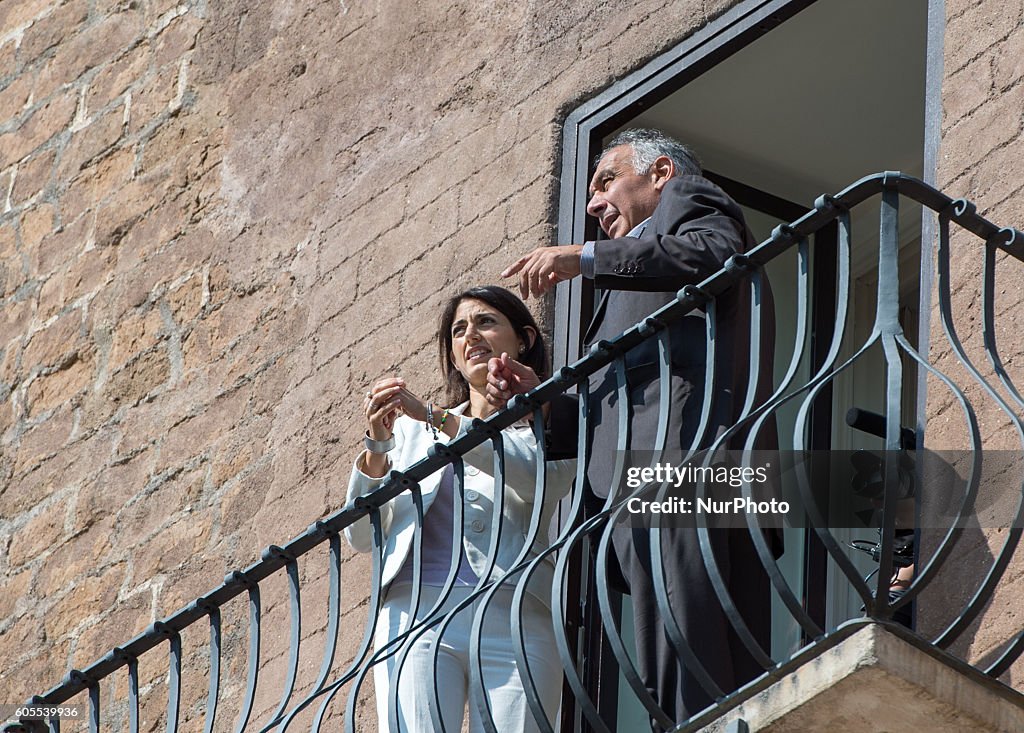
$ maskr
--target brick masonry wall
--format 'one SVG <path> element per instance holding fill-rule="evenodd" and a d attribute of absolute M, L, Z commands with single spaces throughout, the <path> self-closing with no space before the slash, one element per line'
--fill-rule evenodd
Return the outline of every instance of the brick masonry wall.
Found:
<path fill-rule="evenodd" d="M 7 0 L 0 4 L 0 660 L 1 702 L 18 701 L 44 689 L 220 582 L 226 570 L 247 565 L 270 543 L 285 541 L 342 503 L 346 475 L 361 431 L 359 397 L 374 378 L 399 372 L 424 394 L 437 393 L 432 323 L 445 296 L 465 286 L 492 281 L 519 254 L 552 241 L 561 123 L 569 109 L 722 12 L 732 0 L 589 0 L 582 3 L 305 0 Z M 267 596 L 264 679 L 280 680 L 285 661 L 285 590 L 280 581 Z M 369 564 L 346 552 L 345 645 L 349 656 L 360 636 Z M 164 666 L 147 660 L 142 669 L 144 728 L 153 728 L 161 717 Z M 230 650 L 245 647 L 242 602 L 224 635 Z M 245 673 L 237 654 L 227 666 L 227 689 L 237 690 Z M 256 713 L 273 709 L 277 695 L 261 684 Z M 204 677 L 186 678 L 186 695 L 203 697 Z M 323 636 L 323 618 L 304 621 L 304 636 Z M 313 594 L 324 566 L 302 569 Z M 186 652 L 186 666 L 205 675 L 204 661 Z M 102 694 L 124 700 L 122 677 Z"/>
<path fill-rule="evenodd" d="M 942 133 L 937 186 L 954 197 L 965 197 L 976 204 L 979 212 L 998 225 L 1024 228 L 1024 135 L 1024 1 L 947 0 L 943 82 Z M 940 588 L 924 597 L 918 614 L 925 629 L 938 633 L 951 619 L 950 610 L 965 607 L 1008 535 L 1006 529 L 967 529 Z M 1020 631 L 1024 610 L 1020 600 L 1024 592 L 1024 551 L 1018 551 L 990 605 L 953 649 L 975 662 L 992 661 L 1008 639 Z M 958 234 L 950 241 L 954 320 L 976 365 L 990 378 L 993 374 L 982 350 L 981 280 L 983 245 L 975 236 Z M 1006 413 L 971 380 L 942 334 L 937 304 L 932 305 L 932 355 L 935 365 L 955 378 L 977 409 L 979 428 L 986 447 L 1021 451 L 1020 441 Z M 1015 316 L 1024 301 L 1024 263 L 1000 257 L 996 270 L 995 308 L 998 345 L 1005 365 L 1019 386 L 1023 380 L 1021 356 L 1024 342 Z M 934 378 L 929 384 L 927 445 L 937 448 L 966 448 L 963 414 L 948 390 Z M 1024 663 L 1019 662 L 1001 679 L 1018 688 L 1024 685 Z"/>

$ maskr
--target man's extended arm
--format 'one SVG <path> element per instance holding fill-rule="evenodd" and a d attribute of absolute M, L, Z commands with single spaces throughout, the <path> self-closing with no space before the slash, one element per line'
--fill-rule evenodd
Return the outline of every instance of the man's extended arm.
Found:
<path fill-rule="evenodd" d="M 735 253 L 745 251 L 746 231 L 739 206 L 714 184 L 700 176 L 680 176 L 668 181 L 650 222 L 640 237 L 622 237 L 599 241 L 594 248 L 594 280 L 597 287 L 607 289 L 653 291 L 675 291 L 687 284 L 696 284 L 723 267 L 726 260 Z M 522 298 L 542 296 L 558 282 L 581 275 L 580 257 L 583 244 L 537 248 L 514 263 L 502 273 L 502 277 L 518 276 Z"/>

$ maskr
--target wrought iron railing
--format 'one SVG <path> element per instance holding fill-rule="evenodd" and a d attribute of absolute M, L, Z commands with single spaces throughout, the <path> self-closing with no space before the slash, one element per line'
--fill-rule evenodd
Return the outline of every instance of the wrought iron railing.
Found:
<path fill-rule="evenodd" d="M 537 498 L 524 548 L 511 569 L 496 580 L 486 573 L 472 592 L 484 612 L 500 586 L 515 586 L 511 619 L 517 670 L 541 731 L 587 726 L 596 731 L 613 731 L 615 723 L 603 717 L 584 667 L 585 647 L 574 632 L 579 598 L 568 598 L 564 590 L 584 541 L 596 548 L 598 569 L 609 553 L 609 528 L 625 514 L 629 496 L 613 493 L 599 511 L 587 513 L 582 490 L 572 491 L 558 535 L 540 554 L 530 551 L 539 535 L 542 500 L 546 486 L 542 405 L 575 387 L 579 395 L 577 488 L 586 475 L 589 378 L 608 365 L 617 374 L 622 420 L 630 408 L 625 379 L 625 354 L 647 340 L 659 341 L 661 381 L 669 379 L 669 325 L 698 307 L 713 313 L 716 300 L 730 288 L 750 287 L 754 336 L 769 314 L 761 312 L 765 265 L 786 252 L 796 252 L 796 330 L 788 366 L 767 399 L 755 399 L 754 378 L 739 422 L 714 440 L 696 440 L 702 449 L 719 445 L 742 428 L 749 446 L 785 404 L 794 403 L 793 450 L 811 450 L 807 428 L 815 401 L 832 382 L 873 347 L 881 348 L 885 363 L 884 456 L 878 461 L 881 482 L 877 580 L 866 582 L 818 504 L 806 471 L 795 471 L 796 485 L 815 538 L 862 602 L 864 620 L 890 625 L 893 614 L 914 601 L 947 563 L 977 494 L 978 479 L 973 465 L 948 527 L 929 554 L 917 549 L 915 574 L 904 594 L 890 597 L 889 584 L 898 563 L 894 558 L 901 444 L 901 404 L 906 392 L 902 359 L 910 360 L 947 387 L 962 412 L 969 453 L 980 455 L 982 440 L 974 409 L 964 390 L 921 355 L 900 327 L 898 206 L 901 195 L 936 213 L 938 315 L 950 353 L 979 391 L 997 407 L 1024 448 L 1023 400 L 1001 360 L 995 342 L 995 267 L 1000 253 L 1024 261 L 1024 233 L 992 225 L 965 200 L 953 200 L 917 179 L 890 172 L 863 178 L 835 196 L 822 196 L 804 217 L 775 229 L 771 237 L 750 252 L 733 256 L 723 269 L 696 286 L 685 286 L 674 301 L 611 341 L 598 343 L 589 354 L 485 420 L 474 420 L 469 433 L 447 445 L 436 443 L 429 456 L 402 472 L 395 472 L 379 489 L 315 524 L 285 545 L 268 547 L 258 562 L 226 576 L 224 583 L 28 702 L 51 706 L 86 697 L 90 731 L 116 717 L 132 731 L 140 730 L 140 697 L 167 694 L 165 729 L 226 727 L 222 710 L 230 697 L 235 731 L 320 727 L 344 714 L 345 730 L 354 731 L 369 672 L 388 655 L 403 658 L 412 642 L 427 626 L 446 625 L 464 604 L 447 613 L 432 612 L 382 649 L 373 650 L 373 635 L 381 603 L 381 507 L 407 491 L 417 498 L 419 481 L 453 463 L 455 470 L 455 527 L 462 527 L 463 454 L 489 440 L 495 455 L 496 508 L 502 506 L 504 491 L 501 430 L 532 414 L 538 442 Z M 781 569 L 753 514 L 743 520 L 760 560 L 785 613 L 801 628 L 804 646 L 773 655 L 745 631 L 707 540 L 707 521 L 696 519 L 706 568 L 727 618 L 766 673 L 745 687 L 745 692 L 762 688 L 855 628 L 809 612 L 803 592 Z M 567 683 L 559 720 L 543 709 L 528 668 L 522 614 L 526 585 L 547 557 L 557 557 L 551 603 L 557 644 Z M 881 193 L 877 301 L 872 332 L 850 357 L 841 361 L 851 295 L 851 208 Z M 981 315 L 986 372 L 971 359 L 954 322 L 950 268 L 950 224 L 983 240 Z M 653 720 L 668 728 L 693 731 L 741 700 L 744 693 L 707 685 L 715 704 L 688 720 L 669 720 L 643 685 L 619 628 L 614 600 L 601 571 L 594 574 L 601 630 L 622 674 L 623 684 Z M 797 385 L 810 323 L 809 236 L 837 221 L 834 328 L 829 345 L 809 366 L 813 376 Z M 355 649 L 342 649 L 342 530 L 368 515 L 375 537 L 365 625 Z M 933 649 L 948 649 L 980 613 L 999 582 L 1019 541 L 1024 510 L 1020 480 L 1016 480 L 1012 516 L 1005 519 L 1005 539 L 969 600 L 934 639 L 899 630 L 904 637 Z M 266 635 L 262 589 L 282 577 L 287 588 L 290 625 L 279 695 L 261 716 L 255 693 L 268 661 L 261 657 L 261 637 Z M 248 602 L 248 634 L 244 684 L 226 685 L 223 610 L 234 598 Z M 315 636 L 303 636 L 302 569 L 315 558 L 327 564 L 326 626 Z M 1024 651 L 1024 630 L 980 671 L 996 678 Z M 495 731 L 476 653 L 471 698 L 490 731 Z M 666 629 L 686 665 L 698 678 L 709 680 L 672 621 Z M 654 553 L 655 591 L 663 613 L 671 611 L 659 552 Z M 140 685 L 140 661 L 152 666 L 162 646 L 167 654 L 166 675 L 152 675 Z M 184 700 L 185 674 L 205 675 L 205 696 Z M 314 680 L 298 684 L 301 661 L 312 647 L 319 668 Z M 451 570 L 442 598 L 452 589 L 462 550 L 462 536 L 453 537 Z M 745 368 L 753 374 L 768 368 L 755 347 Z M 704 410 L 710 410 L 715 375 L 711 369 L 705 387 Z M 36 720 L 6 725 L 5 731 L 44 726 Z M 500 532 L 501 512 L 495 510 L 492 558 Z M 183 645 L 183 635 L 203 632 L 191 651 Z M 202 658 L 199 664 L 183 667 L 183 655 L 190 651 Z M 423 503 L 415 500 L 418 537 L 423 522 Z M 660 424 L 667 424 L 668 399 L 660 400 Z M 421 556 L 413 552 L 413 578 L 420 578 Z M 650 529 L 656 548 L 661 528 L 657 521 Z M 648 446 L 657 456 L 664 445 L 664 430 L 657 445 Z M 44 727 L 57 732 L 61 720 L 51 718 Z M 481 624 L 475 624 L 472 644 L 477 650 Z M 241 632 L 231 641 L 243 648 Z"/>

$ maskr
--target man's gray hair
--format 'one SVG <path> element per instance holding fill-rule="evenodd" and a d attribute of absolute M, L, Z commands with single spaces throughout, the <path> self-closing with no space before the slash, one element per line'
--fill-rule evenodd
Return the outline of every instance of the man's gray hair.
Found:
<path fill-rule="evenodd" d="M 702 175 L 702 166 L 696 154 L 689 147 L 658 130 L 639 128 L 632 128 L 624 131 L 615 136 L 607 145 L 602 155 L 611 149 L 623 145 L 630 145 L 633 150 L 632 164 L 636 173 L 642 175 L 648 171 L 658 157 L 667 156 L 673 161 L 677 175 Z"/>

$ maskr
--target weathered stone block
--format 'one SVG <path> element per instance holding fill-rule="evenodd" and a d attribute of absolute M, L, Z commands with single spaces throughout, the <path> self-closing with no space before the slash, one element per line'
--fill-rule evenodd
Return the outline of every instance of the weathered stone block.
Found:
<path fill-rule="evenodd" d="M 112 152 L 95 163 L 87 166 L 71 183 L 61 200 L 61 209 L 63 221 L 73 221 L 105 200 L 129 181 L 133 173 L 135 162 L 135 150 L 131 147 L 127 146 Z"/>
<path fill-rule="evenodd" d="M 12 206 L 19 206 L 43 191 L 51 181 L 56 151 L 51 149 L 39 152 L 20 164 L 11 194 L 10 200 Z"/>
<path fill-rule="evenodd" d="M 69 662 L 79 669 L 97 660 L 115 646 L 120 644 L 140 633 L 154 620 L 152 610 L 152 591 L 147 590 L 136 593 L 123 600 L 110 603 L 110 612 L 94 620 L 77 635 L 73 655 L 69 655 Z M 153 698 L 159 695 L 151 694 L 146 698 Z M 164 706 L 166 709 L 166 696 L 164 696 Z"/>
<path fill-rule="evenodd" d="M 111 349 L 108 359 L 110 370 L 116 370 L 138 355 L 154 346 L 165 334 L 165 326 L 159 308 L 151 307 L 142 311 L 129 314 L 118 323 L 114 331 Z"/>
<path fill-rule="evenodd" d="M 121 587 L 125 580 L 127 568 L 123 562 L 111 566 L 100 572 L 82 579 L 71 592 L 67 593 L 51 607 L 43 619 L 44 627 L 49 638 L 58 639 L 70 632 L 94 615 L 113 606 Z"/>
<path fill-rule="evenodd" d="M 4 497 L 6 507 L 18 512 L 28 509 L 56 490 L 80 484 L 84 477 L 90 477 L 111 458 L 115 439 L 110 431 L 98 430 L 81 439 L 68 439 L 74 426 L 74 416 L 71 410 L 63 410 L 48 420 L 23 434 L 14 466 L 14 477 Z"/>
<path fill-rule="evenodd" d="M 55 548 L 65 536 L 65 525 L 69 508 L 69 500 L 65 498 L 48 505 L 34 518 L 13 534 L 9 550 L 9 559 L 13 567 L 17 568 L 46 550 Z"/>
<path fill-rule="evenodd" d="M 160 452 L 157 470 L 180 465 L 193 456 L 206 452 L 223 436 L 231 431 L 247 410 L 248 394 L 243 390 L 235 390 L 234 392 L 220 396 L 195 415 L 171 428 L 160 443 Z"/>
<path fill-rule="evenodd" d="M 130 133 L 134 134 L 153 124 L 158 118 L 167 113 L 177 92 L 179 71 L 177 66 L 167 66 L 153 72 L 142 82 L 133 89 L 129 126 Z M 160 162 L 167 162 L 162 157 Z M 147 151 L 150 143 L 146 144 Z"/>
<path fill-rule="evenodd" d="M 140 83 L 149 69 L 152 59 L 152 48 L 149 40 L 144 40 L 120 57 L 102 67 L 90 81 L 85 99 L 87 113 L 93 115 L 101 112 L 116 99 L 131 87 Z"/>
<path fill-rule="evenodd" d="M 8 619 L 19 613 L 19 608 L 23 608 L 31 605 L 30 584 L 33 574 L 31 569 L 16 573 L 12 571 L 5 574 L 0 583 L 0 619 Z"/>
<path fill-rule="evenodd" d="M 142 9 L 136 6 L 133 10 L 129 5 L 121 5 L 121 11 L 102 18 L 87 25 L 83 32 L 77 34 L 56 49 L 53 59 L 42 69 L 37 81 L 37 94 L 42 97 L 58 86 L 76 81 L 85 72 L 119 56 L 140 41 L 144 30 L 142 22 Z"/>
<path fill-rule="evenodd" d="M 948 131 L 942 148 L 939 166 L 940 176 L 949 179 L 962 173 L 992 150 L 1017 137 L 1020 131 L 1024 98 L 1024 85 L 1018 85 L 1005 94 L 983 105 Z"/>
<path fill-rule="evenodd" d="M 106 564 L 111 543 L 115 536 L 113 532 L 113 516 L 95 523 L 92 532 L 76 534 L 42 560 L 36 572 L 32 594 L 32 598 L 48 598 L 60 595 L 63 591 L 72 589 L 75 583 L 96 566 Z"/>
<path fill-rule="evenodd" d="M 170 367 L 165 348 L 159 348 L 145 353 L 129 362 L 109 378 L 104 391 L 108 400 L 120 406 L 133 406 L 167 381 L 170 373 Z"/>
<path fill-rule="evenodd" d="M 13 119 L 22 113 L 31 100 L 33 88 L 33 81 L 31 75 L 22 75 L 16 77 L 5 86 L 0 92 L 0 120 L 8 120 Z M 10 42 L 0 49 L 0 68 L 12 68 L 9 66 L 3 66 L 4 49 L 13 49 L 14 42 Z"/>
<path fill-rule="evenodd" d="M 90 351 L 84 349 L 74 353 L 68 360 L 64 361 L 56 371 L 37 377 L 29 386 L 26 393 L 26 413 L 28 417 L 36 417 L 63 404 L 75 404 L 80 401 L 81 393 L 93 384 L 96 370 L 94 356 Z"/>
<path fill-rule="evenodd" d="M 46 281 L 40 290 L 37 317 L 47 319 L 53 316 L 70 304 L 77 301 L 84 296 L 97 294 L 109 280 L 109 274 L 113 268 L 114 256 L 107 250 L 92 249 L 81 253 L 72 261 L 53 273 Z"/>
<path fill-rule="evenodd" d="M 89 3 L 85 0 L 71 0 L 56 8 L 50 13 L 32 23 L 25 32 L 19 50 L 21 62 L 29 63 L 77 32 L 89 15 Z"/>
<path fill-rule="evenodd" d="M 154 54 L 155 67 L 159 68 L 169 64 L 176 64 L 186 52 L 194 48 L 196 43 L 196 38 L 202 27 L 201 21 L 193 13 L 189 12 L 175 18 L 156 36 Z"/>
<path fill-rule="evenodd" d="M 1024 76 L 1024 27 L 1019 25 L 1005 41 L 995 48 L 993 62 L 993 76 L 996 90 L 1006 89 Z"/>
<path fill-rule="evenodd" d="M 210 538 L 212 518 L 207 514 L 197 513 L 189 516 L 188 521 L 175 523 L 152 537 L 138 550 L 133 563 L 134 577 L 138 583 L 153 578 L 158 574 L 176 568 L 190 558 L 202 553 L 206 548 Z"/>
<path fill-rule="evenodd" d="M 62 153 L 57 175 L 61 180 L 69 180 L 78 175 L 78 172 L 109 150 L 121 137 L 124 127 L 124 115 L 122 107 L 116 107 L 94 120 L 85 128 L 74 132 L 69 143 Z"/>
<path fill-rule="evenodd" d="M 18 63 L 16 59 L 17 54 L 16 39 L 12 38 L 0 43 L 0 68 L 7 70 L 5 76 L 9 74 L 17 74 L 21 69 L 22 64 Z M 8 112 L 8 102 L 4 104 L 0 104 L 0 118 L 7 119 L 11 116 Z M 29 87 L 28 92 L 30 92 L 31 88 L 31 80 L 26 78 L 23 83 Z M 1 99 L 4 92 L 0 92 Z M 28 100 L 28 93 L 24 99 Z"/>
<path fill-rule="evenodd" d="M 16 248 L 15 242 L 16 238 L 14 226 L 9 224 L 0 226 L 0 298 L 4 298 L 13 293 L 27 281 L 21 258 Z M 4 329 L 0 327 L 0 335 Z"/>
<path fill-rule="evenodd" d="M 8 301 L 0 312 L 0 343 L 5 344 L 17 336 L 21 336 L 27 331 L 32 318 L 33 305 L 30 298 L 25 298 Z"/>
<path fill-rule="evenodd" d="M 64 130 L 71 122 L 76 108 L 77 97 L 73 89 L 56 96 L 45 104 L 28 113 L 19 128 L 0 136 L 0 170 L 18 161 L 47 141 Z"/>
<path fill-rule="evenodd" d="M 53 205 L 47 203 L 37 205 L 25 211 L 22 215 L 20 221 L 20 232 L 23 251 L 30 252 L 36 248 L 44 237 L 53 231 L 56 223 L 55 219 L 56 211 Z"/>
<path fill-rule="evenodd" d="M 52 469 L 62 462 L 53 458 L 67 443 L 73 427 L 73 419 L 70 410 L 66 410 L 34 426 L 22 434 L 15 455 L 15 462 L 13 467 L 14 481 L 5 494 L 5 502 L 14 512 L 27 509 L 60 487 L 46 481 L 41 481 L 42 487 L 34 487 L 32 481 L 24 480 L 26 471 L 45 475 L 53 473 Z M 40 464 L 44 464 L 47 470 L 40 470 Z"/>
<path fill-rule="evenodd" d="M 14 29 L 27 24 L 50 8 L 59 4 L 59 0 L 25 0 L 24 2 L 14 3 L 4 3 L 0 11 L 0 27 L 6 30 Z"/>
<path fill-rule="evenodd" d="M 23 363 L 28 371 L 35 366 L 52 366 L 60 363 L 83 344 L 82 335 L 82 314 L 77 311 L 72 311 L 57 319 L 55 323 L 34 333 L 25 350 L 23 357 Z"/>
<path fill-rule="evenodd" d="M 946 29 L 945 66 L 947 74 L 955 72 L 986 50 L 1005 38 L 1017 27 L 1020 21 L 1024 4 L 1021 0 L 983 0 L 978 6 L 950 21 Z"/>

